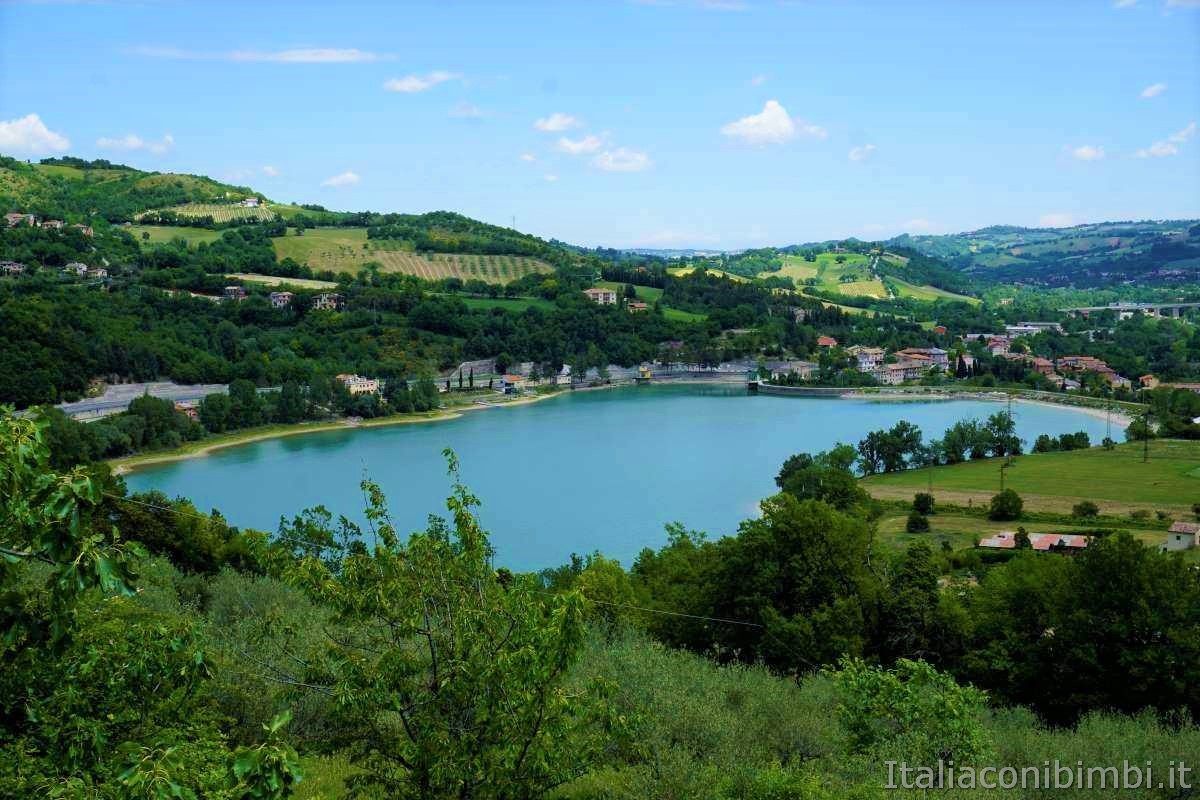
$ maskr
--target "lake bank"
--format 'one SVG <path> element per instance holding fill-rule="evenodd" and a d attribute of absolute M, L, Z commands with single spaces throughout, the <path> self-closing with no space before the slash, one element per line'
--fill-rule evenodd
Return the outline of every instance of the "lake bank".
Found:
<path fill-rule="evenodd" d="M 555 402 L 509 402 L 507 413 L 443 415 L 444 425 L 401 424 L 335 428 L 306 435 L 271 438 L 208 452 L 208 456 L 147 465 L 125 475 L 131 492 L 155 490 L 192 499 L 199 509 L 219 509 L 234 526 L 274 531 L 281 519 L 318 504 L 363 524 L 360 482 L 366 474 L 383 486 L 399 530 L 424 530 L 429 512 L 445 512 L 442 500 L 450 491 L 442 451 L 448 447 L 458 454 L 463 480 L 482 501 L 481 522 L 493 535 L 498 564 L 523 571 L 566 563 L 572 553 L 600 551 L 629 565 L 643 547 L 657 547 L 666 541 L 665 524 L 676 522 L 714 537 L 733 534 L 743 520 L 757 516 L 760 501 L 775 492 L 774 478 L 785 459 L 797 453 L 826 450 L 840 442 L 855 444 L 866 431 L 889 427 L 903 418 L 920 427 L 927 438 L 936 438 L 962 418 L 982 419 L 995 411 L 995 404 L 981 401 L 873 403 L 827 398 L 796 402 L 790 398 L 749 395 L 742 386 L 712 383 L 557 392 Z M 1029 441 L 1044 433 L 1053 435 L 1084 430 L 1096 441 L 1103 437 L 1104 422 L 1060 407 L 1025 404 L 1014 408 L 1019 435 Z"/>

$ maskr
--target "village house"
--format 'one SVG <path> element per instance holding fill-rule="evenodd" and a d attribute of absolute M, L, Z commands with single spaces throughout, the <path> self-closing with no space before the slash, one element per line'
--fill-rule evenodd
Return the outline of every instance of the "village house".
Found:
<path fill-rule="evenodd" d="M 920 380 L 929 368 L 929 361 L 924 361 L 907 359 L 890 364 L 880 364 L 874 369 L 869 372 L 878 383 L 885 385 L 898 385 L 907 382 Z"/>
<path fill-rule="evenodd" d="M 80 231 L 82 235 L 89 237 L 93 237 L 94 235 L 93 227 L 83 224 L 76 223 L 71 225 L 71 227 Z"/>
<path fill-rule="evenodd" d="M 800 360 L 779 361 L 767 362 L 766 366 L 770 373 L 772 381 L 780 381 L 793 374 L 802 379 L 808 379 L 816 369 L 818 365 L 812 362 Z"/>
<path fill-rule="evenodd" d="M 825 348 L 832 348 L 837 347 L 838 341 L 834 337 L 823 335 L 818 337 L 817 342 L 818 347 Z"/>
<path fill-rule="evenodd" d="M 92 268 L 89 268 L 86 273 L 86 277 L 93 279 L 104 279 L 108 277 L 108 272 L 106 268 L 100 267 L 96 267 Z"/>
<path fill-rule="evenodd" d="M 86 275 L 89 269 L 88 265 L 80 262 L 72 262 L 67 264 L 63 267 L 63 271 L 69 274 L 73 274 L 81 277 Z"/>
<path fill-rule="evenodd" d="M 246 198 L 241 201 L 240 206 L 248 208 L 259 208 L 259 201 L 257 197 L 249 197 L 251 198 Z"/>
<path fill-rule="evenodd" d="M 342 304 L 342 295 L 335 293 L 322 293 L 315 296 L 312 301 L 311 308 L 314 310 L 336 310 L 340 308 Z"/>
<path fill-rule="evenodd" d="M 1173 523 L 1168 531 L 1167 537 L 1161 549 L 1168 551 L 1174 551 L 1190 549 L 1197 546 L 1200 535 L 1200 524 L 1180 521 Z"/>
<path fill-rule="evenodd" d="M 247 294 L 245 290 L 242 286 L 226 286 L 224 289 L 224 300 L 240 301 L 246 298 Z"/>
<path fill-rule="evenodd" d="M 63 229 L 65 225 L 64 221 L 60 220 L 49 219 L 47 220 L 43 220 L 39 225 L 40 228 L 47 229 L 59 230 Z"/>
<path fill-rule="evenodd" d="M 174 407 L 175 411 L 184 414 L 190 419 L 195 421 L 199 419 L 198 408 L 196 401 L 174 401 Z"/>
<path fill-rule="evenodd" d="M 594 287 L 583 290 L 583 293 L 592 301 L 600 305 L 611 305 L 617 303 L 617 295 L 616 290 L 598 287 Z"/>
<path fill-rule="evenodd" d="M 945 368 L 949 362 L 949 357 L 948 352 L 942 349 L 934 347 L 935 348 L 908 348 L 901 350 L 896 353 L 897 357 L 901 359 L 928 360 L 931 366 Z"/>
<path fill-rule="evenodd" d="M 280 309 L 286 308 L 290 306 L 294 298 L 294 293 L 287 291 L 270 292 L 269 299 L 273 308 Z"/>
<path fill-rule="evenodd" d="M 12 276 L 22 274 L 26 272 L 26 266 L 20 262 L 10 261 L 0 261 L 0 274 Z"/>
<path fill-rule="evenodd" d="M 355 374 L 344 373 L 336 375 L 336 379 L 346 387 L 351 396 L 356 396 L 364 394 L 377 394 L 380 390 L 380 384 L 378 379 L 365 377 Z"/>
<path fill-rule="evenodd" d="M 627 304 L 627 310 L 631 313 L 641 313 L 649 311 L 649 306 L 647 303 L 639 301 L 633 301 L 628 303 Z"/>
<path fill-rule="evenodd" d="M 994 336 L 988 340 L 987 347 L 988 351 L 993 355 L 1008 355 L 1011 343 L 1008 337 L 1004 336 Z"/>
<path fill-rule="evenodd" d="M 14 227 L 18 225 L 25 224 L 33 226 L 37 224 L 36 216 L 32 214 L 27 214 L 19 212 L 6 213 L 5 217 L 8 227 Z"/>
<path fill-rule="evenodd" d="M 1078 552 L 1086 548 L 1089 542 L 1088 537 L 1083 535 L 1048 533 L 1030 533 L 1028 536 L 1031 550 L 1045 552 Z M 977 547 L 987 549 L 1017 549 L 1016 532 L 1006 531 L 987 538 L 981 539 Z"/>
<path fill-rule="evenodd" d="M 1159 386 L 1160 384 L 1159 380 L 1152 374 L 1148 374 L 1140 377 L 1138 380 L 1140 387 L 1146 389 L 1153 389 Z"/>
<path fill-rule="evenodd" d="M 857 345 L 847 348 L 847 353 L 856 359 L 859 371 L 866 372 L 870 372 L 884 362 L 885 352 L 882 348 Z"/>
<path fill-rule="evenodd" d="M 942 336 L 947 335 L 948 331 L 947 326 L 939 325 L 934 325 L 933 331 L 936 335 L 940 335 Z"/>
<path fill-rule="evenodd" d="M 525 378 L 519 375 L 511 374 L 505 374 L 500 379 L 500 391 L 504 394 L 509 395 L 518 393 L 525 387 L 526 383 Z"/>

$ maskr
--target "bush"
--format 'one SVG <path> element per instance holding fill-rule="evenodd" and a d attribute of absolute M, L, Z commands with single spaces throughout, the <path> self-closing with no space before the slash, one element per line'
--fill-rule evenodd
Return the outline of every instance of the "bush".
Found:
<path fill-rule="evenodd" d="M 909 514 L 906 524 L 906 531 L 910 533 L 918 533 L 930 531 L 930 522 L 926 516 L 914 510 Z"/>
<path fill-rule="evenodd" d="M 1083 518 L 1093 518 L 1099 516 L 1099 508 L 1094 502 L 1085 500 L 1073 506 L 1072 513 L 1073 516 Z"/>
<path fill-rule="evenodd" d="M 1023 509 L 1023 500 L 1013 489 L 1006 489 L 991 498 L 988 517 L 995 521 L 1007 521 L 1019 519 Z"/>
<path fill-rule="evenodd" d="M 928 515 L 934 513 L 935 503 L 933 495 L 929 493 L 917 493 L 914 497 L 913 506 L 913 510 L 919 514 Z"/>

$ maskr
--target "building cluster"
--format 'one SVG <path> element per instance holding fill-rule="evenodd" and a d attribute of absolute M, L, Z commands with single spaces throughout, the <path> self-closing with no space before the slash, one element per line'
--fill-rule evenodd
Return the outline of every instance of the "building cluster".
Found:
<path fill-rule="evenodd" d="M 1029 533 L 1028 536 L 1030 548 L 1035 551 L 1052 552 L 1079 552 L 1087 547 L 1089 540 L 1087 536 L 1071 534 L 1045 533 Z M 1015 532 L 1005 531 L 979 541 L 978 547 L 986 549 L 999 549 L 1003 550 L 1016 549 L 1018 536 Z"/>
<path fill-rule="evenodd" d="M 62 230 L 68 227 L 79 230 L 84 236 L 94 236 L 93 228 L 84 224 L 77 223 L 69 225 L 62 220 L 52 219 L 38 220 L 37 215 L 21 212 L 9 212 L 5 216 L 6 223 L 9 228 L 21 225 L 26 225 L 45 229 Z"/>
<path fill-rule="evenodd" d="M 328 292 L 315 295 L 312 299 L 310 306 L 311 310 L 338 310 L 344 305 L 344 297 L 339 293 Z M 271 306 L 276 309 L 285 309 L 291 307 L 295 299 L 295 293 L 288 291 L 272 291 L 268 297 Z M 222 299 L 231 302 L 239 302 L 247 297 L 247 293 L 243 286 L 225 286 Z"/>
<path fill-rule="evenodd" d="M 72 276 L 93 279 L 103 279 L 108 277 L 107 269 L 102 267 L 91 267 L 81 262 L 71 262 L 63 267 L 63 272 Z"/>
<path fill-rule="evenodd" d="M 1027 364 L 1029 369 L 1045 376 L 1050 380 L 1068 389 L 1080 388 L 1079 377 L 1088 372 L 1097 374 L 1113 388 L 1131 388 L 1132 382 L 1118 373 L 1102 360 L 1091 356 L 1069 355 L 1052 360 L 1021 352 L 1013 352 L 1012 347 L 1018 338 L 1048 331 L 1062 333 L 1061 324 L 1053 322 L 1021 322 L 1016 325 L 1005 326 L 1005 333 L 969 333 L 960 337 L 964 343 L 985 342 L 987 351 L 993 356 Z"/>
<path fill-rule="evenodd" d="M 940 348 L 907 348 L 894 352 L 892 360 L 888 358 L 889 354 L 883 348 L 857 345 L 847 349 L 847 353 L 856 360 L 858 371 L 871 375 L 881 385 L 894 385 L 918 380 L 934 370 L 947 371 L 949 367 L 949 352 Z"/>

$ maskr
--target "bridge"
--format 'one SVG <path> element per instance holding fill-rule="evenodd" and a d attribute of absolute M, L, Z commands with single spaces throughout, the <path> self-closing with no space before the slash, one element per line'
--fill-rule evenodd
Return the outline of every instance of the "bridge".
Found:
<path fill-rule="evenodd" d="M 1117 313 L 1120 319 L 1127 319 L 1136 313 L 1144 313 L 1150 316 L 1179 318 L 1184 310 L 1200 308 L 1200 302 L 1184 303 L 1139 303 L 1125 302 L 1111 304 L 1103 306 L 1095 306 L 1064 308 L 1058 310 L 1076 316 L 1088 316 L 1092 313 L 1111 311 Z"/>

